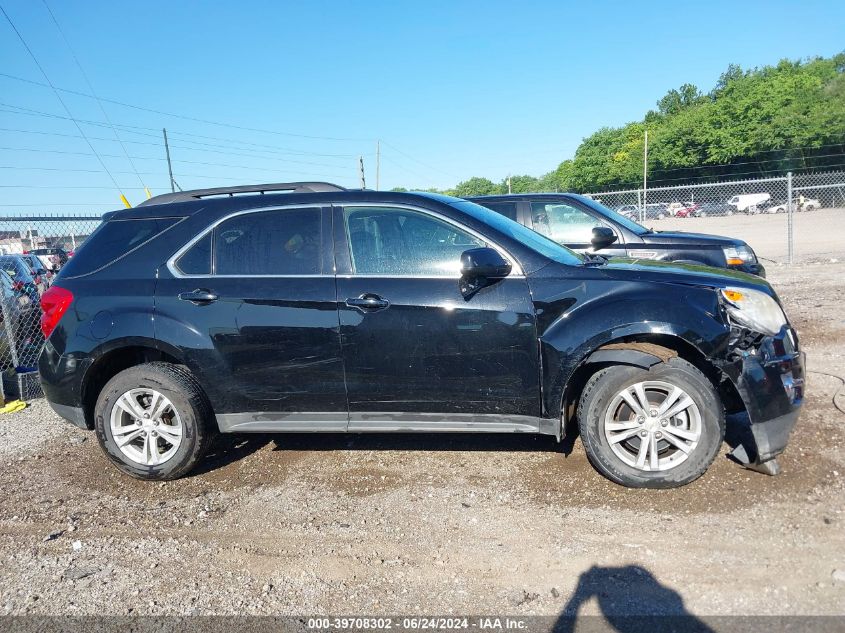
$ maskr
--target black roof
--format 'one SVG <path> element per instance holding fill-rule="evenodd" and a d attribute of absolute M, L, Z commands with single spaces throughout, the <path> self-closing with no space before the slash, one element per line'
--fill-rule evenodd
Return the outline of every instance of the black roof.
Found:
<path fill-rule="evenodd" d="M 136 206 L 146 206 L 176 202 L 189 201 L 215 197 L 233 197 L 237 195 L 257 193 L 262 194 L 273 192 L 305 193 L 346 191 L 344 187 L 325 182 L 290 182 L 288 183 L 275 183 L 199 189 L 163 194 L 149 199 Z"/>
<path fill-rule="evenodd" d="M 465 199 L 473 201 L 497 201 L 520 200 L 528 198 L 545 199 L 564 198 L 582 195 L 569 192 L 540 192 L 538 193 L 524 193 L 498 194 L 479 196 L 469 196 Z"/>
<path fill-rule="evenodd" d="M 346 201 L 350 202 L 359 201 L 393 203 L 405 203 L 414 202 L 429 206 L 436 200 L 447 202 L 452 198 L 426 192 L 399 192 L 347 189 L 330 183 L 304 182 L 234 186 L 178 192 L 154 197 L 135 207 L 113 211 L 103 215 L 102 221 L 171 217 L 188 217 L 206 209 L 211 211 L 248 209 L 255 206 L 258 198 L 260 205 L 321 204 Z"/>

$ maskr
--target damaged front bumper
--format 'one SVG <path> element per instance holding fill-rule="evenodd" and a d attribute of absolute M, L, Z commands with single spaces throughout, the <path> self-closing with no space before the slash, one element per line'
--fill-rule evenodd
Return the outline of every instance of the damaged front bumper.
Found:
<path fill-rule="evenodd" d="M 758 466 L 773 459 L 785 449 L 791 432 L 797 422 L 804 396 L 805 382 L 804 374 L 805 356 L 798 348 L 797 336 L 789 325 L 785 325 L 776 336 L 749 336 L 749 332 L 737 332 L 730 360 L 724 365 L 724 371 L 733 383 L 745 406 L 749 424 L 748 441 L 738 444 L 731 455 L 746 466 Z"/>

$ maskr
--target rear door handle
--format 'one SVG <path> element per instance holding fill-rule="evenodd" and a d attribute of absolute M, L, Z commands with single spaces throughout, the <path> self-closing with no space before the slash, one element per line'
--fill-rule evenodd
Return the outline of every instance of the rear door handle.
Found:
<path fill-rule="evenodd" d="M 206 289 L 197 289 L 192 291 L 179 294 L 178 299 L 185 301 L 189 301 L 197 305 L 210 303 L 215 301 L 218 299 L 218 295 Z"/>
<path fill-rule="evenodd" d="M 360 310 L 363 312 L 374 312 L 388 308 L 390 304 L 389 301 L 373 293 L 365 293 L 357 297 L 355 297 L 346 299 L 346 305 Z"/>

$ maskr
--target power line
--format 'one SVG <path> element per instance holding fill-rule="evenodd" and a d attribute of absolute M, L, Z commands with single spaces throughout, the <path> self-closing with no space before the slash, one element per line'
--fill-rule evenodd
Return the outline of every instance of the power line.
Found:
<path fill-rule="evenodd" d="M 112 123 L 106 111 L 93 86 L 75 53 L 46 0 L 42 1 L 53 22 L 71 54 L 71 55 L 87 85 L 90 91 L 94 97 L 102 113 L 104 118 L 110 127 L 114 135 L 116 140 L 120 145 L 132 169 L 135 173 L 140 183 L 150 197 L 150 193 L 136 167 L 117 131 L 115 127 Z"/>
<path fill-rule="evenodd" d="M 170 147 L 190 151 L 214 153 L 230 156 L 239 156 L 299 164 L 328 167 L 343 167 L 339 164 L 319 163 L 311 161 L 302 161 L 263 155 L 251 152 L 245 153 L 193 147 L 186 145 L 170 144 Z M 45 136 L 50 136 L 66 138 L 84 138 L 78 135 L 13 128 L 0 128 L 0 131 L 4 131 Z M 129 144 L 149 146 L 163 147 L 163 142 L 157 141 L 138 141 L 126 140 L 125 143 Z M 91 136 L 89 134 L 88 139 L 109 142 L 116 142 L 115 139 Z M 226 146 L 214 146 L 224 148 Z"/>
<path fill-rule="evenodd" d="M 0 165 L 0 169 L 20 171 L 42 171 L 57 172 L 80 173 L 100 173 L 100 170 L 96 170 L 80 168 L 71 168 L 33 167 L 14 165 Z M 203 174 L 174 173 L 174 177 L 187 178 L 198 178 L 216 180 L 225 180 L 243 182 L 244 178 L 240 177 L 222 176 Z M 330 176 L 322 174 L 312 174 L 301 172 L 285 172 L 287 173 L 306 176 L 316 176 L 329 178 L 351 182 L 351 178 L 347 176 Z M 143 172 L 142 170 L 141 175 L 167 177 L 167 174 L 160 172 Z M 115 171 L 112 173 L 121 174 L 133 174 L 129 171 Z"/>
<path fill-rule="evenodd" d="M 289 170 L 283 170 L 275 168 L 259 167 L 244 165 L 238 165 L 210 162 L 173 159 L 174 163 L 242 169 L 247 169 L 257 171 L 265 171 L 277 173 L 280 171 L 286 171 L 299 174 L 332 178 L 336 176 L 327 174 L 318 174 L 306 172 L 297 172 Z M 37 148 L 15 147 L 0 146 L 0 150 L 9 151 L 56 154 L 65 155 L 90 156 L 90 154 L 83 152 Z M 165 157 L 155 157 L 133 156 L 135 160 L 143 160 L 166 161 Z M 121 155 L 107 154 L 100 154 L 100 156 L 108 158 L 121 158 Z M 334 165 L 318 165 L 328 167 L 335 168 L 340 166 Z M 312 163 L 304 163 L 310 165 L 317 165 Z"/>
<path fill-rule="evenodd" d="M 275 146 L 194 134 L 176 131 L 170 135 L 189 136 L 238 143 L 269 149 L 252 150 L 248 148 L 234 148 L 249 151 L 259 151 L 270 153 L 310 156 L 316 156 L 332 158 L 354 158 L 359 155 L 350 154 L 325 153 L 297 150 Z M 71 119 L 63 116 L 4 103 L 0 103 L 1 107 L 12 108 L 16 110 L 6 110 L 0 109 L 1 112 L 67 120 Z M 120 124 L 113 124 L 129 133 L 149 137 L 159 138 L 159 131 L 153 128 Z M 179 139 L 180 141 L 200 145 L 225 148 L 230 146 L 207 143 L 186 139 Z M 104 123 L 82 119 L 76 119 L 81 123 L 98 127 L 106 127 Z M 147 130 L 157 133 L 141 132 L 135 130 Z M 364 153 L 365 156 L 373 155 Z M 125 141 L 129 144 L 133 141 Z"/>
<path fill-rule="evenodd" d="M 200 123 L 254 132 L 306 139 L 345 142 L 370 142 L 375 139 L 365 138 L 333 137 L 328 136 L 308 135 L 249 127 L 183 115 L 145 107 L 107 98 L 101 99 L 109 103 L 138 110 Z M 44 87 L 48 87 L 41 82 L 1 72 L 0 76 L 10 79 Z M 50 84 L 53 89 L 66 93 L 89 98 L 95 98 L 93 95 L 78 91 L 54 87 Z"/>
<path fill-rule="evenodd" d="M 20 185 L 12 185 L 0 184 L 0 188 L 42 189 L 94 189 L 111 190 L 113 187 L 98 185 Z M 143 187 L 127 187 L 126 190 L 143 190 Z"/>
<path fill-rule="evenodd" d="M 2 5 L 0 5 L 0 9 L 12 28 L 42 74 L 66 112 L 73 122 L 80 134 L 85 138 L 86 142 L 94 155 L 96 156 L 102 167 L 112 181 L 127 206 L 129 206 L 117 182 L 102 160 L 89 140 L 85 136 L 84 132 L 81 127 L 76 121 L 58 91 L 52 83 L 33 52 Z"/>
<path fill-rule="evenodd" d="M 386 141 L 382 140 L 381 142 L 388 147 L 392 149 L 399 154 L 412 161 L 430 170 L 435 171 L 450 177 L 451 178 L 457 178 L 454 175 L 420 161 L 418 159 L 414 158 L 400 150 L 396 147 Z"/>
<path fill-rule="evenodd" d="M 718 174 L 694 177 L 653 180 L 649 179 L 649 184 L 657 182 L 666 182 L 689 181 L 712 179 L 724 179 L 722 180 L 715 180 L 709 184 L 716 186 L 721 185 L 730 185 L 734 183 L 730 180 L 723 180 L 739 176 L 756 175 L 759 179 L 776 178 L 783 178 L 786 176 L 765 176 L 759 170 L 754 171 L 724 174 Z M 611 187 L 628 186 L 640 187 L 642 183 L 638 181 L 633 182 L 629 181 L 602 185 L 601 186 Z M 822 170 L 835 169 L 841 167 L 845 167 L 845 163 L 836 163 L 838 164 L 824 165 L 807 168 L 805 169 Z M 600 193 L 614 193 L 623 192 L 629 190 L 621 190 L 617 191 L 604 191 Z M 683 188 L 684 185 L 673 185 L 672 188 Z M 662 187 L 654 187 L 654 189 L 659 189 Z M 772 171 L 784 171 L 782 170 L 769 170 Z M 702 186 L 700 183 L 695 186 Z"/>

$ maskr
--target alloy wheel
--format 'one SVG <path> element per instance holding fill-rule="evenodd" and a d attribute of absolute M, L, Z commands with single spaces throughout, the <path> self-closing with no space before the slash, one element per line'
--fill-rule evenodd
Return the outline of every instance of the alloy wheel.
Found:
<path fill-rule="evenodd" d="M 615 455 L 627 465 L 645 472 L 665 471 L 676 467 L 685 461 L 698 445 L 702 431 L 702 418 L 697 404 L 683 389 L 666 381 L 642 381 L 626 387 L 614 396 L 605 414 L 603 428 L 605 437 Z"/>
<path fill-rule="evenodd" d="M 110 429 L 114 442 L 125 457 L 137 464 L 152 466 L 163 464 L 175 455 L 182 441 L 184 428 L 177 410 L 168 398 L 156 390 L 147 388 L 136 388 L 123 393 L 116 401 L 110 416 Z"/>

